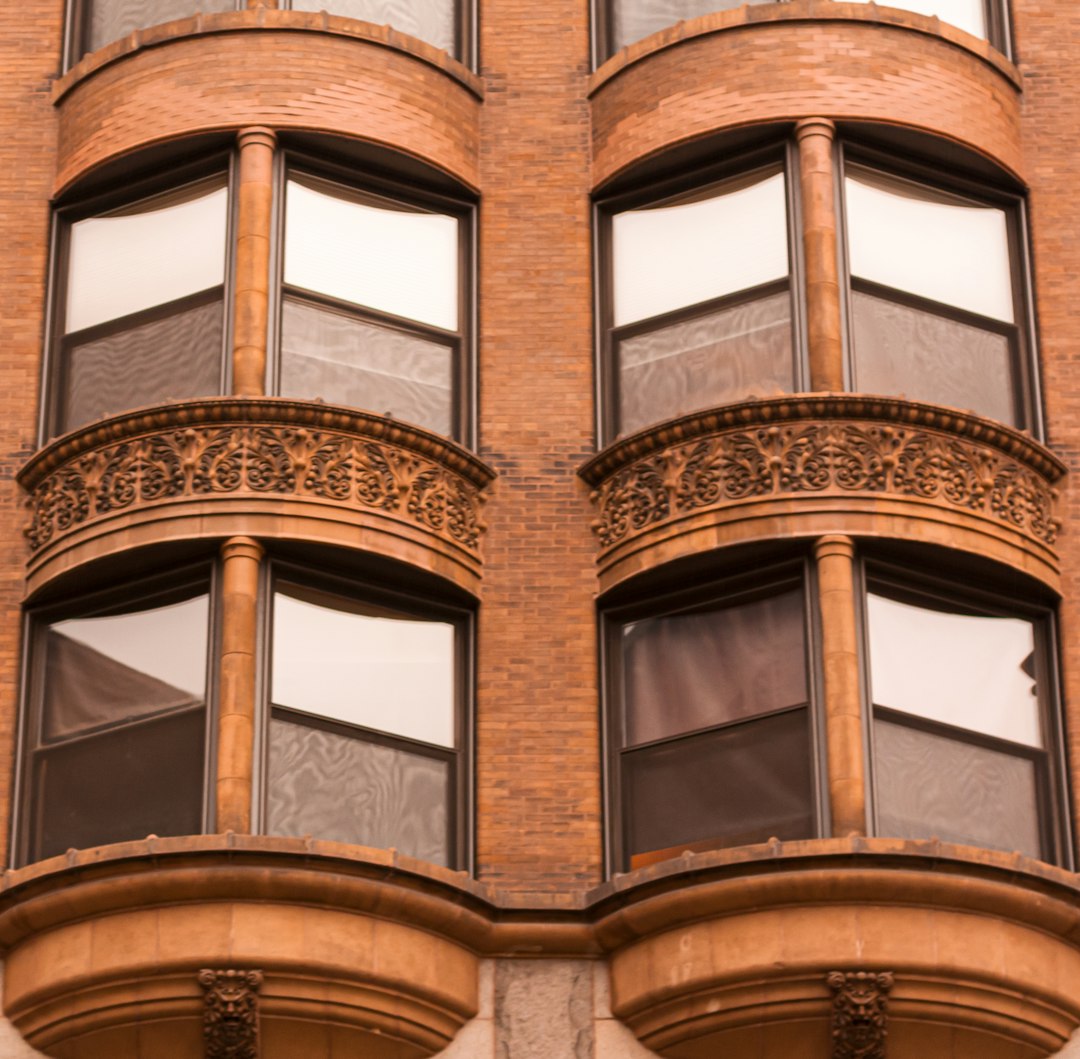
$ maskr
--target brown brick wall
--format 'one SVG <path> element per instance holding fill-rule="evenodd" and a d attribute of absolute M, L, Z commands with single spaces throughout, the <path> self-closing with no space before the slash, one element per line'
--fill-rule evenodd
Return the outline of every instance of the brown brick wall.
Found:
<path fill-rule="evenodd" d="M 869 19 L 809 21 L 789 18 L 749 25 L 716 16 L 717 31 L 678 39 L 623 68 L 618 58 L 599 72 L 593 97 L 594 185 L 598 186 L 635 161 L 667 148 L 726 128 L 818 116 L 836 119 L 879 121 L 929 131 L 972 147 L 1015 173 L 1021 172 L 1018 92 L 1005 63 L 991 64 L 977 54 L 934 35 Z M 806 12 L 807 4 L 795 0 L 785 13 Z M 743 14 L 771 9 L 766 6 L 746 9 Z"/>
<path fill-rule="evenodd" d="M 479 99 L 460 80 L 406 52 L 364 40 L 313 32 L 250 29 L 233 32 L 183 36 L 155 47 L 138 50 L 96 70 L 74 85 L 60 100 L 60 146 L 56 189 L 62 189 L 97 165 L 151 144 L 204 132 L 261 125 L 283 130 L 334 132 L 382 144 L 422 158 L 470 186 L 476 187 Z"/>
<path fill-rule="evenodd" d="M 1064 527 L 1059 546 L 1062 562 L 1061 652 L 1069 752 L 1073 777 L 1074 805 L 1080 808 L 1076 778 L 1080 773 L 1080 468 L 1080 316 L 1077 312 L 1077 286 L 1080 275 L 1080 211 L 1076 202 L 1077 144 L 1072 131 L 1080 127 L 1080 7 L 1043 0 L 1013 0 L 1014 22 L 1019 65 L 1024 78 L 1023 139 L 1025 170 L 1029 177 L 1033 265 L 1048 440 L 1053 450 L 1071 467 L 1064 484 Z"/>
<path fill-rule="evenodd" d="M 29 0 L 17 10 L 9 9 L 0 38 L 0 157 L 0 333 L 3 353 L 0 357 L 0 651 L 0 862 L 6 863 L 14 741 L 18 701 L 21 618 L 20 605 L 24 592 L 24 565 L 28 552 L 21 530 L 25 521 L 22 496 L 12 477 L 34 448 L 49 224 L 48 196 L 55 169 L 55 122 L 49 95 L 59 60 L 60 6 L 48 0 Z"/>

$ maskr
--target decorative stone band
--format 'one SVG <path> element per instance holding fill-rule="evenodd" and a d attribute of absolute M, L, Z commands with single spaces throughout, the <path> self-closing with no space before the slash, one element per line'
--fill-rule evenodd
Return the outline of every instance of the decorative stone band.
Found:
<path fill-rule="evenodd" d="M 910 500 L 990 519 L 1048 548 L 1054 544 L 1060 525 L 1055 484 L 1065 472 L 1064 464 L 1025 434 L 962 412 L 897 399 L 844 395 L 822 395 L 750 401 L 673 420 L 619 441 L 586 463 L 579 473 L 594 489 L 592 497 L 600 515 L 593 525 L 602 548 L 609 551 L 655 529 L 699 513 L 776 498 L 833 497 L 857 506 L 864 500 Z"/>
<path fill-rule="evenodd" d="M 483 490 L 494 478 L 493 472 L 460 446 L 422 429 L 366 413 L 322 404 L 270 398 L 221 398 L 164 405 L 105 420 L 58 439 L 36 455 L 22 470 L 18 479 L 29 494 L 30 521 L 25 532 L 35 553 L 96 521 L 161 505 L 229 498 L 301 500 L 387 516 L 448 542 L 478 563 Z"/>

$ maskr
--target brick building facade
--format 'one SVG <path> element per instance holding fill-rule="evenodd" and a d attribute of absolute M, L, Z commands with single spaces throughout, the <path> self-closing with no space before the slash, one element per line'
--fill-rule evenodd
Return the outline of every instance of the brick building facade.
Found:
<path fill-rule="evenodd" d="M 0 270 L 4 562 L 0 584 L 1 1057 L 497 1059 L 1039 1058 L 1066 1053 L 1080 1021 L 1080 896 L 1075 845 L 1080 738 L 1080 510 L 1075 517 L 1080 428 L 1073 130 L 1080 119 L 1080 10 L 1062 0 L 910 0 L 894 7 L 841 0 L 477 2 L 261 4 L 29 0 L 4 12 L 0 43 Z"/>

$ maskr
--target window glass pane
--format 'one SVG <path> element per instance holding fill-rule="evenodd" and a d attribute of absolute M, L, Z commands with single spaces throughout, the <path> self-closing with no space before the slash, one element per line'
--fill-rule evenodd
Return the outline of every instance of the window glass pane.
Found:
<path fill-rule="evenodd" d="M 801 590 L 794 591 L 727 607 L 646 619 L 625 625 L 622 632 L 624 697 L 626 705 L 626 745 L 631 746 L 801 703 L 807 700 L 804 618 Z"/>
<path fill-rule="evenodd" d="M 984 5 L 984 0 L 889 0 L 878 6 L 898 8 L 930 16 L 937 16 L 943 21 L 962 29 L 976 36 L 985 38 L 987 34 Z M 855 2 L 867 2 L 867 0 L 855 0 Z"/>
<path fill-rule="evenodd" d="M 360 305 L 450 330 L 458 327 L 458 288 L 459 220 L 367 194 L 337 189 L 333 194 L 320 182 L 319 189 L 293 178 L 287 185 L 284 282 Z"/>
<path fill-rule="evenodd" d="M 47 629 L 43 737 L 51 741 L 103 725 L 114 724 L 163 710 L 203 703 L 206 690 L 209 600 L 205 594 L 181 602 L 114 615 L 73 619 L 55 623 Z"/>
<path fill-rule="evenodd" d="M 293 10 L 326 11 L 331 14 L 358 19 L 381 25 L 385 24 L 453 53 L 455 49 L 455 9 L 453 0 L 291 0 Z"/>
<path fill-rule="evenodd" d="M 853 275 L 1005 322 L 1014 321 L 1009 241 L 1005 210 L 974 204 L 932 189 L 861 169 L 849 172 L 845 180 L 850 269 Z"/>
<path fill-rule="evenodd" d="M 774 836 L 783 840 L 807 838 L 814 834 L 814 821 L 808 712 L 802 709 L 626 754 L 623 760 L 623 797 L 628 827 L 629 855 L 712 841 L 717 847 L 763 842 Z"/>
<path fill-rule="evenodd" d="M 620 379 L 619 400 L 620 432 L 628 433 L 665 418 L 750 397 L 792 392 L 794 385 L 789 293 L 784 292 L 619 341 L 618 346 Z"/>
<path fill-rule="evenodd" d="M 267 810 L 269 834 L 312 837 L 382 848 L 394 847 L 400 852 L 442 865 L 448 865 L 449 766 L 447 762 L 277 719 L 271 721 Z"/>
<path fill-rule="evenodd" d="M 1041 857 L 1035 765 L 1033 761 L 878 720 L 874 724 L 875 764 L 878 834 L 908 838 L 937 837 L 945 841 L 1021 852 L 1034 857 Z"/>
<path fill-rule="evenodd" d="M 1006 336 L 853 290 L 852 295 L 856 388 L 859 392 L 895 395 L 959 407 L 1015 426 L 1016 419 L 1011 347 Z"/>
<path fill-rule="evenodd" d="M 272 696 L 275 704 L 446 747 L 454 746 L 455 654 L 455 629 L 451 623 L 413 618 L 387 609 L 319 593 L 306 593 L 300 599 L 291 588 L 288 594 L 279 590 L 274 597 Z"/>
<path fill-rule="evenodd" d="M 61 398 L 60 432 L 66 431 L 106 415 L 172 399 L 217 395 L 221 392 L 222 322 L 223 307 L 220 297 L 206 304 L 185 310 L 88 342 L 70 345 L 65 349 L 64 391 Z"/>
<path fill-rule="evenodd" d="M 131 33 L 133 30 L 153 26 L 200 12 L 211 12 L 232 10 L 237 6 L 235 0 L 88 0 L 90 11 L 89 49 L 94 50 Z"/>
<path fill-rule="evenodd" d="M 1044 746 L 1034 676 L 1035 631 L 1031 622 L 1018 618 L 951 613 L 908 604 L 870 593 L 867 600 L 873 703 L 1032 747 Z"/>
<path fill-rule="evenodd" d="M 147 837 L 197 834 L 201 832 L 204 777 L 205 710 L 197 709 L 106 732 L 90 738 L 50 748 L 36 755 L 30 861 L 80 848 Z"/>
<path fill-rule="evenodd" d="M 224 278 L 227 194 L 221 180 L 212 191 L 206 184 L 146 200 L 124 210 L 75 222 L 70 228 L 69 265 L 65 333 L 70 333 L 220 285 Z"/>
<path fill-rule="evenodd" d="M 452 433 L 452 384 L 453 352 L 452 347 L 318 307 L 286 299 L 282 310 L 281 369 L 280 395 L 319 399 L 350 405 L 421 425 L 447 436 Z"/>
<path fill-rule="evenodd" d="M 612 251 L 614 275 L 614 324 L 619 326 L 775 280 L 788 275 L 787 229 L 784 175 L 778 172 L 763 178 L 759 174 L 682 197 L 676 201 L 622 212 L 612 217 Z"/>
<path fill-rule="evenodd" d="M 743 5 L 769 2 L 773 0 L 615 0 L 613 7 L 613 44 L 615 50 L 680 21 L 717 11 L 729 10 Z"/>

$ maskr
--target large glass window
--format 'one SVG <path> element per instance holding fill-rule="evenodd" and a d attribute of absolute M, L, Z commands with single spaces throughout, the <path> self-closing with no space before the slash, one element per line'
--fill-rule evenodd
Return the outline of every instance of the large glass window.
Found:
<path fill-rule="evenodd" d="M 620 819 L 613 858 L 625 871 L 684 851 L 762 842 L 773 836 L 783 839 L 810 838 L 818 831 L 805 594 L 801 578 L 794 577 L 754 589 L 675 601 L 673 606 L 636 615 L 633 611 L 609 615 L 608 637 L 614 738 L 610 777 Z"/>
<path fill-rule="evenodd" d="M 843 179 L 849 272 L 853 389 L 862 392 L 891 394 L 964 408 L 1015 426 L 1030 426 L 1028 379 L 1021 366 L 1026 360 L 1017 269 L 1019 256 L 1015 212 L 1000 204 L 959 195 L 858 165 L 847 165 Z"/>
<path fill-rule="evenodd" d="M 468 59 L 468 28 L 464 3 L 453 0 L 411 0 L 406 5 L 394 0 L 282 0 L 276 6 L 301 11 L 326 12 L 333 15 L 386 25 L 445 50 L 463 61 Z M 243 0 L 148 0 L 72 0 L 72 63 L 84 55 L 128 35 L 133 31 L 201 13 L 228 11 L 245 7 Z"/>
<path fill-rule="evenodd" d="M 1043 620 L 1006 610 L 976 609 L 959 599 L 938 595 L 916 595 L 892 582 L 870 580 L 866 603 L 867 666 L 873 711 L 872 730 L 876 828 L 879 834 L 915 838 L 938 837 L 945 841 L 1021 852 L 1033 857 L 1055 859 L 1052 778 L 1053 714 L 1045 705 L 1052 699 Z"/>
<path fill-rule="evenodd" d="M 403 853 L 446 866 L 459 863 L 455 824 L 458 783 L 458 751 L 464 626 L 460 617 L 401 609 L 401 605 L 279 582 L 274 591 L 265 831 L 274 834 L 314 837 L 377 847 L 394 847 Z"/>
<path fill-rule="evenodd" d="M 610 378 L 609 435 L 626 434 L 665 418 L 756 395 L 790 392 L 797 387 L 789 256 L 788 194 L 784 166 L 773 164 L 691 190 L 608 204 L 602 214 L 612 294 L 605 308 L 607 354 L 604 361 Z"/>
<path fill-rule="evenodd" d="M 318 397 L 383 413 L 449 435 L 459 434 L 458 384 L 462 344 L 461 259 L 464 220 L 459 216 L 294 173 L 286 180 L 279 391 L 284 396 Z"/>
<path fill-rule="evenodd" d="M 283 223 L 279 225 L 277 318 L 268 354 L 266 393 L 351 406 L 411 423 L 463 441 L 470 437 L 468 260 L 469 208 L 437 196 L 425 200 L 390 186 L 356 186 L 344 170 L 335 182 L 289 168 L 277 188 Z M 165 401 L 219 395 L 230 388 L 227 323 L 232 295 L 229 262 L 232 244 L 228 181 L 224 173 L 102 208 L 70 206 L 61 215 L 55 350 L 48 391 L 47 434 L 57 435 L 102 417 Z"/>
<path fill-rule="evenodd" d="M 143 837 L 201 833 L 204 825 L 204 766 L 209 664 L 210 583 L 206 577 L 169 589 L 91 603 L 67 617 L 46 617 L 35 626 L 25 769 L 23 860 L 33 861 L 78 848 Z"/>
<path fill-rule="evenodd" d="M 730 10 L 748 4 L 764 4 L 782 2 L 787 0 L 600 0 L 599 22 L 601 29 L 600 58 L 606 58 L 624 46 L 683 21 L 711 13 Z M 980 38 L 988 39 L 1004 50 L 1005 38 L 1003 0 L 890 0 L 880 7 L 900 9 L 938 18 L 942 21 Z"/>
<path fill-rule="evenodd" d="M 220 394 L 222 387 L 223 320 L 227 240 L 228 192 L 224 175 L 186 185 L 123 206 L 76 219 L 64 227 L 60 362 L 53 397 L 55 430 L 58 434 L 104 415 L 167 399 Z"/>

